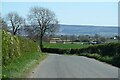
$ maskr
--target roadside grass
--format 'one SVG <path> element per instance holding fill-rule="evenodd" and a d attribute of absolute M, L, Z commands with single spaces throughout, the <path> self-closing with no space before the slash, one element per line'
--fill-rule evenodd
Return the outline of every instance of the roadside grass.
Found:
<path fill-rule="evenodd" d="M 75 44 L 68 43 L 64 44 L 60 43 L 45 43 L 44 41 L 43 46 L 44 44 L 44 48 L 54 48 L 67 49 L 71 49 L 69 48 L 73 49 L 77 49 L 84 48 L 89 46 L 91 45 L 85 44 L 79 44 L 73 43 Z"/>
<path fill-rule="evenodd" d="M 111 64 L 112 64 L 113 58 L 115 57 L 111 56 L 103 56 L 99 54 L 95 53 L 92 54 L 88 53 L 83 53 L 79 54 L 79 56 L 83 56 L 96 59 L 97 60 Z"/>
<path fill-rule="evenodd" d="M 39 62 L 47 57 L 47 54 L 38 52 L 34 53 L 25 53 L 25 54 L 20 56 L 20 57 L 13 60 L 10 65 L 4 66 L 3 65 L 2 72 L 2 77 L 5 78 L 25 78 L 31 70 L 32 69 L 36 66 Z"/>
<path fill-rule="evenodd" d="M 65 53 L 64 55 L 69 56 L 79 56 L 76 54 L 69 54 Z"/>

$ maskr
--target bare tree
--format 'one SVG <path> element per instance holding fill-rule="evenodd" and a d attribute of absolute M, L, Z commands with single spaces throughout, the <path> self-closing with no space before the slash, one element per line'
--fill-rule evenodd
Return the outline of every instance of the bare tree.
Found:
<path fill-rule="evenodd" d="M 58 20 L 57 20 L 55 15 L 54 12 L 53 12 L 48 9 L 41 7 L 33 7 L 32 9 L 31 7 L 28 17 L 28 19 L 31 23 L 31 25 L 37 25 L 37 27 L 35 27 L 33 32 L 35 32 L 35 35 L 39 35 L 40 43 L 40 47 L 42 50 L 43 46 L 42 43 L 43 37 L 46 33 L 47 34 L 57 31 L 55 30 L 58 30 Z"/>
<path fill-rule="evenodd" d="M 13 35 L 17 35 L 16 34 L 20 27 L 21 28 L 24 24 L 24 19 L 16 13 L 15 12 L 11 12 L 7 14 L 7 18 L 6 18 L 8 22 L 10 29 L 12 29 L 12 31 Z"/>

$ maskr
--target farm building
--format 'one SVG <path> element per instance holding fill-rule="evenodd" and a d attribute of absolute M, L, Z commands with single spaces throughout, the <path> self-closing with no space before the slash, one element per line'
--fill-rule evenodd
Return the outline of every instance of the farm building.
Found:
<path fill-rule="evenodd" d="M 52 43 L 63 43 L 70 42 L 70 40 L 63 40 L 60 38 L 51 38 L 49 42 Z"/>

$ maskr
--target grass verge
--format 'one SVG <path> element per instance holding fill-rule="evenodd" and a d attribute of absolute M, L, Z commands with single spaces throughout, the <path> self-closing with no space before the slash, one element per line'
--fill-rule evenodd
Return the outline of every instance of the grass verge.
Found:
<path fill-rule="evenodd" d="M 2 72 L 2 77 L 5 78 L 25 78 L 27 75 L 31 70 L 31 69 L 35 67 L 39 62 L 47 57 L 47 54 L 38 52 L 34 53 L 27 53 L 23 55 L 20 56 L 20 57 L 13 60 L 10 65 L 4 66 L 3 65 Z"/>
<path fill-rule="evenodd" d="M 96 59 L 97 60 L 111 64 L 112 64 L 113 58 L 115 57 L 109 56 L 103 56 L 99 54 L 95 53 L 94 54 L 86 53 L 83 53 L 79 54 L 79 56 L 83 56 Z"/>

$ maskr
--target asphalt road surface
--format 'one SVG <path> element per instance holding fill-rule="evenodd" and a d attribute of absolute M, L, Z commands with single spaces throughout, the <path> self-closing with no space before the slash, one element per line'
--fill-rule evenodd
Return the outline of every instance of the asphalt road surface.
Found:
<path fill-rule="evenodd" d="M 47 58 L 40 63 L 29 75 L 28 77 L 31 78 L 118 78 L 118 68 L 112 66 L 102 62 L 97 61 L 97 60 L 84 57 L 80 56 L 70 56 L 64 55 L 50 54 Z"/>

